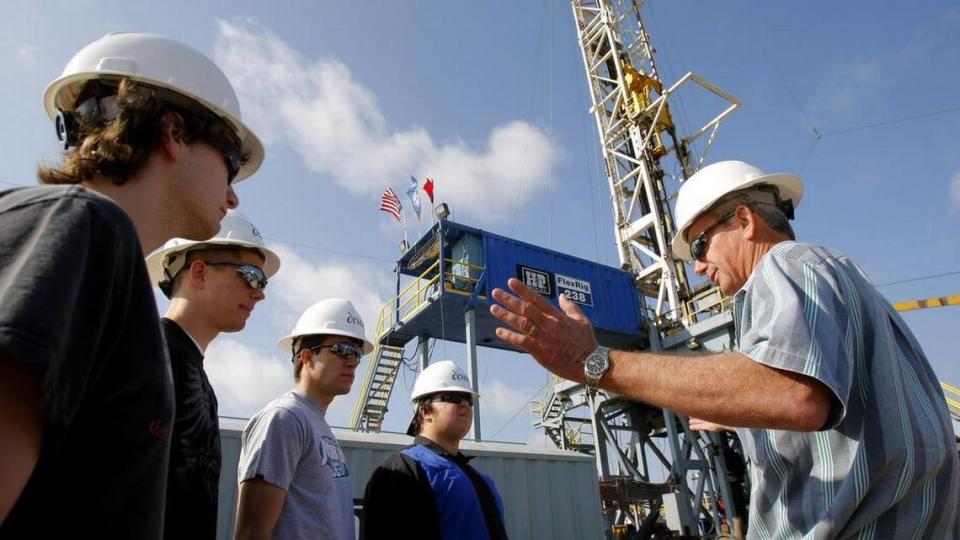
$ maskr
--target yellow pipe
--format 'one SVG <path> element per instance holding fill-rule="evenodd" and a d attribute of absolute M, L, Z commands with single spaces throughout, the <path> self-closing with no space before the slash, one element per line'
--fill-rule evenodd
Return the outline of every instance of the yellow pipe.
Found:
<path fill-rule="evenodd" d="M 937 307 L 943 307 L 951 305 L 960 305 L 960 295 L 953 295 L 951 296 L 927 298 L 929 299 L 915 300 L 907 301 L 893 304 L 894 309 L 898 311 L 906 311 L 918 309 Z"/>

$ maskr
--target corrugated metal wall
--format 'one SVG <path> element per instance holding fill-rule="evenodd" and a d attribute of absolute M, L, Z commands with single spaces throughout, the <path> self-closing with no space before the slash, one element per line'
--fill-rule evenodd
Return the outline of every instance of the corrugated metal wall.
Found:
<path fill-rule="evenodd" d="M 594 461 L 591 457 L 552 449 L 534 449 L 526 446 L 503 443 L 475 443 L 465 440 L 461 448 L 465 454 L 477 457 L 470 463 L 493 478 L 504 500 L 508 534 L 513 540 L 534 539 L 576 540 L 602 538 L 602 520 Z M 355 498 L 362 498 L 367 479 L 374 469 L 391 454 L 410 444 L 412 438 L 397 434 L 366 434 L 335 429 L 351 470 Z M 218 520 L 218 540 L 232 539 L 237 500 L 236 471 L 239 457 L 240 437 L 245 421 L 221 418 L 221 427 L 223 459 L 220 483 L 220 512 Z"/>

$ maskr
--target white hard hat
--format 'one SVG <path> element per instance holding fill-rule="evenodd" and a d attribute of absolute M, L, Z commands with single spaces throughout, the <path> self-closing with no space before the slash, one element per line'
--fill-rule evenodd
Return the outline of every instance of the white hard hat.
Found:
<path fill-rule="evenodd" d="M 763 185 L 778 187 L 780 199 L 791 202 L 795 208 L 799 203 L 803 194 L 803 183 L 799 177 L 786 173 L 767 174 L 759 168 L 741 161 L 723 161 L 703 167 L 683 183 L 678 194 L 676 206 L 677 231 L 672 242 L 672 250 L 675 257 L 685 260 L 692 260 L 689 242 L 685 238 L 687 230 L 697 218 L 725 195 L 748 188 Z"/>
<path fill-rule="evenodd" d="M 264 257 L 263 271 L 267 278 L 271 277 L 279 270 L 280 262 L 278 255 L 267 247 L 258 229 L 242 214 L 233 210 L 229 210 L 221 221 L 219 232 L 212 238 L 202 241 L 196 241 L 179 238 L 170 239 L 160 248 L 151 253 L 146 259 L 146 263 L 151 282 L 157 284 L 166 281 L 171 281 L 184 267 L 187 253 L 201 248 L 224 246 L 257 249 Z"/>
<path fill-rule="evenodd" d="M 452 361 L 444 360 L 431 364 L 420 373 L 415 382 L 410 400 L 415 403 L 420 398 L 427 395 L 440 392 L 458 392 L 469 393 L 479 397 L 479 394 L 473 391 L 469 378 L 466 373 L 462 370 Z"/>
<path fill-rule="evenodd" d="M 241 167 L 234 181 L 239 181 L 253 174 L 260 166 L 264 157 L 264 147 L 256 135 L 243 123 L 237 95 L 225 75 L 213 62 L 200 52 L 178 41 L 152 34 L 129 32 L 110 33 L 81 49 L 69 62 L 60 76 L 45 89 L 43 100 L 47 114 L 54 120 L 58 109 L 72 112 L 78 104 L 76 100 L 84 85 L 91 80 L 125 77 L 186 96 L 196 101 L 224 120 L 236 130 L 242 145 L 241 151 L 248 159 Z"/>
<path fill-rule="evenodd" d="M 416 436 L 419 431 L 418 423 L 419 409 L 416 402 L 425 396 L 441 392 L 454 392 L 467 393 L 479 397 L 479 393 L 473 390 L 468 376 L 453 361 L 445 360 L 431 364 L 420 373 L 415 382 L 411 396 L 411 401 L 416 409 L 406 432 L 407 435 Z"/>
<path fill-rule="evenodd" d="M 365 337 L 364 323 L 358 312 L 350 301 L 338 298 L 329 298 L 320 301 L 307 308 L 296 322 L 291 334 L 278 340 L 277 344 L 281 350 L 289 353 L 295 339 L 302 336 L 313 335 L 342 335 L 363 341 L 363 353 L 370 353 L 373 349 L 373 344 Z"/>

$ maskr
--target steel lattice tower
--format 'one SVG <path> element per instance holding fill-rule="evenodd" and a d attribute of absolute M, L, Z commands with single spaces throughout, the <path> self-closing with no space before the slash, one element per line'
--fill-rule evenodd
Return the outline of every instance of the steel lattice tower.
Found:
<path fill-rule="evenodd" d="M 654 49 L 641 15 L 643 0 L 571 0 L 591 99 L 591 110 L 601 143 L 612 205 L 618 255 L 622 268 L 632 272 L 649 314 L 650 343 L 653 350 L 678 348 L 720 350 L 732 346 L 732 319 L 724 299 L 716 289 L 691 290 L 685 266 L 671 256 L 670 241 L 676 230 L 670 206 L 681 183 L 702 165 L 721 121 L 740 105 L 737 100 L 695 74 L 688 73 L 666 88 L 654 57 Z M 543 427 L 558 446 L 595 454 L 609 532 L 629 521 L 653 526 L 663 508 L 667 526 L 683 535 L 716 537 L 724 524 L 731 528 L 737 513 L 727 463 L 737 439 L 730 436 L 690 432 L 685 418 L 604 392 L 590 392 L 582 385 L 559 381 L 538 409 L 535 424 Z M 686 85 L 712 94 L 723 100 L 721 111 L 686 138 L 679 137 L 670 109 L 677 91 Z M 655 479 L 651 462 L 669 471 L 666 478 Z M 695 155 L 692 143 L 702 138 L 702 151 Z M 733 465 L 734 485 L 738 483 L 739 466 Z M 613 460 L 619 467 L 616 475 L 611 468 Z"/>

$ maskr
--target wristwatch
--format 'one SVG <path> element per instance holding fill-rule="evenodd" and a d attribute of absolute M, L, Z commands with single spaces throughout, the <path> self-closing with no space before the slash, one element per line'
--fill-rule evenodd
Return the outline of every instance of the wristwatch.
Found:
<path fill-rule="evenodd" d="M 586 380 L 586 384 L 591 387 L 597 387 L 602 377 L 608 370 L 610 366 L 609 355 L 609 347 L 598 346 L 594 351 L 585 358 L 584 363 L 584 375 Z"/>

